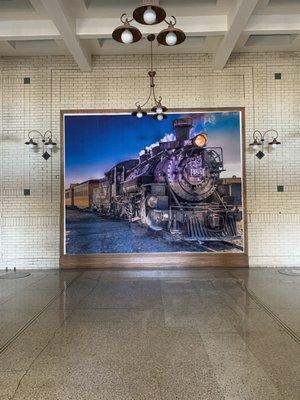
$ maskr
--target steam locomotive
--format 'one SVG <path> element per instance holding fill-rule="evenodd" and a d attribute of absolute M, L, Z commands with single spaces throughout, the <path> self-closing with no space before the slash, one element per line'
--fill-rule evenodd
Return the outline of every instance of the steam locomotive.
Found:
<path fill-rule="evenodd" d="M 193 120 L 189 118 L 181 118 L 173 122 L 174 134 L 168 135 L 162 140 L 141 151 L 139 159 L 127 160 L 119 163 L 109 170 L 99 182 L 99 187 L 93 189 L 93 208 L 103 216 L 124 218 L 132 222 L 139 222 L 156 231 L 162 230 L 170 233 L 174 237 L 200 241 L 229 239 L 238 238 L 237 225 L 237 220 L 241 218 L 241 213 L 238 208 L 236 199 L 228 192 L 220 177 L 223 170 L 223 151 L 221 147 L 207 147 L 208 136 L 203 132 L 190 139 L 190 132 L 193 127 Z"/>

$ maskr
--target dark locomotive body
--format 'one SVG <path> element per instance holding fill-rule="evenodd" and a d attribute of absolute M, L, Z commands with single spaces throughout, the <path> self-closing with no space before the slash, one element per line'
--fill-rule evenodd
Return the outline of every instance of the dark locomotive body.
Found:
<path fill-rule="evenodd" d="M 139 159 L 129 160 L 119 163 L 106 173 L 99 183 L 99 187 L 93 190 L 93 208 L 103 216 L 125 218 L 132 222 L 139 222 L 154 230 L 161 230 L 169 232 L 176 238 L 182 238 L 190 240 L 217 240 L 238 238 L 237 220 L 241 218 L 241 214 L 238 209 L 242 200 L 230 195 L 229 185 L 223 184 L 220 175 L 223 170 L 223 148 L 215 147 L 198 146 L 196 140 L 189 137 L 192 126 L 192 118 L 174 120 L 174 128 L 176 136 L 169 135 L 169 140 L 155 144 L 141 153 Z"/>

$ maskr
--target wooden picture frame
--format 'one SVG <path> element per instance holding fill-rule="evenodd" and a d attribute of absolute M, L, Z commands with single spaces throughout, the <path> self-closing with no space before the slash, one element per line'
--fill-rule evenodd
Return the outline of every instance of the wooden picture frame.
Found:
<path fill-rule="evenodd" d="M 186 268 L 220 267 L 231 268 L 244 268 L 249 266 L 248 255 L 248 244 L 246 202 L 246 184 L 245 161 L 245 107 L 224 107 L 222 108 L 207 108 L 171 109 L 170 112 L 232 112 L 240 112 L 242 125 L 241 134 L 242 146 L 241 144 L 243 190 L 242 194 L 243 202 L 244 244 L 244 251 L 239 253 L 228 253 L 224 252 L 206 253 L 201 252 L 185 253 L 111 253 L 74 255 L 64 254 L 65 216 L 64 158 L 64 144 L 65 140 L 64 129 L 64 120 L 66 115 L 121 113 L 130 113 L 132 110 L 101 110 L 95 109 L 75 110 L 61 110 L 60 120 L 61 140 L 61 187 L 60 228 L 60 266 L 62 269 L 85 268 L 136 268 L 140 269 L 149 268 L 154 268 L 158 269 L 165 268 L 171 269 Z"/>

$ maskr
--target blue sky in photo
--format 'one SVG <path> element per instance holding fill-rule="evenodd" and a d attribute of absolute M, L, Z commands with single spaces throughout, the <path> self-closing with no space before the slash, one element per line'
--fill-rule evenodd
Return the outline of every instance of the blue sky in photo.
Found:
<path fill-rule="evenodd" d="M 156 121 L 150 115 L 141 119 L 135 118 L 130 115 L 115 114 L 111 115 L 70 115 L 65 117 L 65 186 L 68 187 L 70 183 L 78 183 L 90 179 L 100 178 L 117 163 L 129 159 L 138 158 L 139 152 L 147 146 L 159 141 L 167 134 L 173 133 L 173 120 L 183 117 L 192 117 L 194 126 L 191 132 L 191 137 L 204 130 L 208 135 L 208 147 L 222 147 L 224 154 L 224 165 L 227 171 L 222 173 L 222 177 L 228 177 L 234 175 L 241 177 L 240 132 L 240 112 L 213 112 L 209 113 L 186 113 L 168 114 L 168 118 L 162 121 Z"/>

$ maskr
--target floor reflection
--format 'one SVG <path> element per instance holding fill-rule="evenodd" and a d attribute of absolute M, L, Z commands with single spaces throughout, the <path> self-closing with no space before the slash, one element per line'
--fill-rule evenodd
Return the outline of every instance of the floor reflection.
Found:
<path fill-rule="evenodd" d="M 34 272 L 28 277 L 12 281 L 0 281 L 1 352 L 0 357 L 0 397 L 19 399 L 100 399 L 122 399 L 255 399 L 298 399 L 300 394 L 297 384 L 300 371 L 298 337 L 299 327 L 299 277 L 279 274 L 277 269 L 221 269 L 140 271 L 136 270 L 111 271 L 107 270 Z"/>

